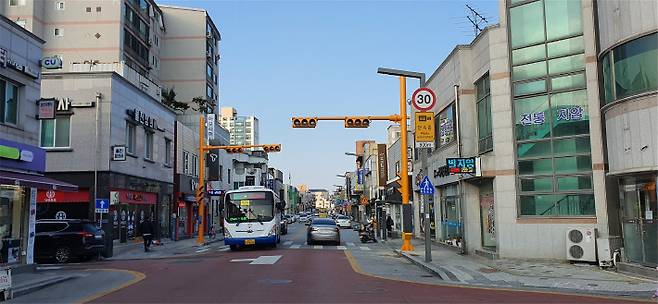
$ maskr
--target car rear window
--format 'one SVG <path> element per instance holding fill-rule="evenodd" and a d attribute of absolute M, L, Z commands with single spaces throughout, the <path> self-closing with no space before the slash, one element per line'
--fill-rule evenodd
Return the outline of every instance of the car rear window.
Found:
<path fill-rule="evenodd" d="M 85 231 L 90 233 L 94 233 L 98 232 L 98 228 L 94 225 L 90 223 L 85 223 L 87 224 L 83 224 L 84 230 Z"/>
<path fill-rule="evenodd" d="M 338 216 L 338 219 L 349 219 L 349 217 L 345 216 Z"/>
<path fill-rule="evenodd" d="M 44 222 L 46 223 L 37 223 L 36 226 L 36 231 L 37 233 L 44 232 L 58 232 L 63 230 L 67 228 L 67 224 L 65 223 L 50 223 Z"/>
<path fill-rule="evenodd" d="M 328 219 L 321 218 L 317 219 L 314 219 L 312 222 L 313 225 L 336 225 L 335 221 L 331 219 Z"/>

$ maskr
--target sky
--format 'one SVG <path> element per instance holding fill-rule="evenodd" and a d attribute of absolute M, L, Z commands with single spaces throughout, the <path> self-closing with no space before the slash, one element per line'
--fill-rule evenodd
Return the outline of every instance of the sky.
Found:
<path fill-rule="evenodd" d="M 370 139 L 385 144 L 388 122 L 372 122 L 369 129 L 344 129 L 342 121 L 320 121 L 316 129 L 291 129 L 291 116 L 358 115 L 386 115 L 399 113 L 399 81 L 396 77 L 377 74 L 377 67 L 384 67 L 423 72 L 429 77 L 457 44 L 469 44 L 475 36 L 467 18 L 467 3 L 494 24 L 498 22 L 498 0 L 388 1 L 214 1 L 164 0 L 157 3 L 206 9 L 221 33 L 220 52 L 220 105 L 236 107 L 239 115 L 254 115 L 260 120 L 260 144 L 281 143 L 283 152 L 270 154 L 270 165 L 284 172 L 288 184 L 288 176 L 293 185 L 305 184 L 312 188 L 324 188 L 331 191 L 344 182 L 335 175 L 355 170 L 355 157 L 346 156 L 344 152 L 355 152 L 355 140 Z M 408 79 L 407 86 L 409 96 L 418 86 L 418 80 Z"/>

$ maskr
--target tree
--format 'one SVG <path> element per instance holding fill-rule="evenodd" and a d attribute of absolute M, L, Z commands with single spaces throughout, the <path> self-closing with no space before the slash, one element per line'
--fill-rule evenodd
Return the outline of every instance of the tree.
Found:
<path fill-rule="evenodd" d="M 181 111 L 182 112 L 188 109 L 189 105 L 185 103 L 177 101 L 176 98 L 176 94 L 173 88 L 173 87 L 168 90 L 164 89 L 162 89 L 161 95 L 162 97 L 161 102 L 175 110 Z"/>
<path fill-rule="evenodd" d="M 192 100 L 193 103 L 196 104 L 196 108 L 193 107 L 192 109 L 201 113 L 205 114 L 212 113 L 214 109 L 214 104 L 212 100 L 208 100 L 202 97 L 194 97 Z"/>

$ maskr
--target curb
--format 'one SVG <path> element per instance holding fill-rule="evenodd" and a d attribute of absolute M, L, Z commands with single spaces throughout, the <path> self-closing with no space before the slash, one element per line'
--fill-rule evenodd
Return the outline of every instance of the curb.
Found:
<path fill-rule="evenodd" d="M 441 273 L 432 267 L 423 262 L 422 262 L 408 254 L 409 253 L 405 253 L 398 249 L 393 250 L 399 255 L 416 265 L 425 270 L 444 281 L 446 280 L 441 274 Z"/>
<path fill-rule="evenodd" d="M 68 276 L 63 276 L 57 277 L 47 280 L 40 281 L 33 284 L 26 284 L 26 286 L 20 287 L 13 289 L 13 297 L 17 297 L 31 293 L 52 285 L 54 285 L 66 281 L 76 278 L 78 278 L 81 276 L 70 275 Z"/>

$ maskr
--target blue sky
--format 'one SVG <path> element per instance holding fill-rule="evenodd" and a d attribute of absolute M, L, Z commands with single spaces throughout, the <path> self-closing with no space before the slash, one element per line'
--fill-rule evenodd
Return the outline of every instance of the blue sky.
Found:
<path fill-rule="evenodd" d="M 335 175 L 354 170 L 354 158 L 345 156 L 343 152 L 354 152 L 356 139 L 373 139 L 383 143 L 386 139 L 387 122 L 374 122 L 369 129 L 344 129 L 341 122 L 319 122 L 317 129 L 291 129 L 291 116 L 320 115 L 384 115 L 398 113 L 398 80 L 394 77 L 376 74 L 377 67 L 387 67 L 424 72 L 429 76 L 457 44 L 469 43 L 473 38 L 472 30 L 468 25 L 466 3 L 475 8 L 493 24 L 498 20 L 498 0 L 413 1 L 201 1 L 165 0 L 157 3 L 207 9 L 221 33 L 220 92 L 220 105 L 237 107 L 239 115 L 256 115 L 260 120 L 260 143 L 282 143 L 282 153 L 270 154 L 271 165 L 291 175 L 293 185 L 306 184 L 313 188 L 335 189 L 332 185 L 342 183 Z M 408 80 L 407 85 L 410 94 L 418 85 L 417 80 Z"/>

